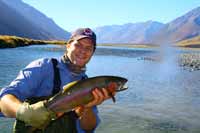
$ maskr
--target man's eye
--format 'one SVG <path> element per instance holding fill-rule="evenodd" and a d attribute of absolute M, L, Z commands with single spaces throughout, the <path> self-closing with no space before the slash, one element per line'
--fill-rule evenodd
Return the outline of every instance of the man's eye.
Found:
<path fill-rule="evenodd" d="M 74 45 L 79 48 L 81 48 L 81 45 L 79 44 Z"/>
<path fill-rule="evenodd" d="M 88 51 L 92 51 L 92 48 L 90 46 L 89 48 L 84 48 Z"/>

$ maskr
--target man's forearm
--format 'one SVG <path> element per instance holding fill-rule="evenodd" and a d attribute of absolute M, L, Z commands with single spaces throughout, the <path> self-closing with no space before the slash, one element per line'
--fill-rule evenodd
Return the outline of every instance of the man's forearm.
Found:
<path fill-rule="evenodd" d="M 82 129 L 87 130 L 91 130 L 95 128 L 97 124 L 97 119 L 95 114 L 92 109 L 93 108 L 85 108 L 81 115 L 79 119 L 80 119 L 80 124 Z"/>
<path fill-rule="evenodd" d="M 16 114 L 17 110 L 22 103 L 13 95 L 9 94 L 5 95 L 2 97 L 0 103 L 1 101 L 1 111 L 5 116 L 10 117 L 16 117 Z"/>

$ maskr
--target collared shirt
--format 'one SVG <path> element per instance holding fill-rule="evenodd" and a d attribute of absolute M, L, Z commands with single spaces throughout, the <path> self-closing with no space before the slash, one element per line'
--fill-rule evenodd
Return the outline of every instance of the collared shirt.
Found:
<path fill-rule="evenodd" d="M 39 59 L 32 62 L 19 72 L 18 76 L 10 83 L 10 85 L 4 88 L 0 91 L 0 99 L 3 95 L 7 94 L 11 94 L 15 96 L 21 101 L 23 101 L 28 98 L 35 97 L 47 96 L 51 95 L 53 87 L 54 74 L 53 65 L 50 58 L 43 58 Z M 61 89 L 65 85 L 73 81 L 80 80 L 84 75 L 85 77 L 85 72 L 83 72 L 78 75 L 74 75 L 67 66 L 61 59 L 60 60 L 59 58 L 57 67 L 59 68 L 60 77 L 61 81 Z M 98 111 L 96 106 L 92 108 L 95 113 L 97 118 L 97 126 L 100 122 L 98 115 Z M 78 133 L 84 133 L 84 132 L 80 127 L 80 122 L 81 121 L 77 120 L 77 125 Z"/>

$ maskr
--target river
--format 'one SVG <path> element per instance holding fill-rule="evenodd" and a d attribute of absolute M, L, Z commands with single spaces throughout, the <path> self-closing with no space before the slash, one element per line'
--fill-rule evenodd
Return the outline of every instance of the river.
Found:
<path fill-rule="evenodd" d="M 111 75 L 122 76 L 128 79 L 128 90 L 118 93 L 116 96 L 117 103 L 112 103 L 111 99 L 99 106 L 99 111 L 101 119 L 101 123 L 96 130 L 97 133 L 174 133 L 200 133 L 200 82 L 200 72 L 196 71 L 192 72 L 179 67 L 177 61 L 177 56 L 184 51 L 180 50 L 174 52 L 173 50 L 165 51 L 161 51 L 151 49 L 133 48 L 114 48 L 98 47 L 94 57 L 91 60 L 87 67 L 87 73 L 89 77 L 101 75 Z M 58 58 L 63 54 L 64 50 L 57 46 L 52 45 L 42 46 L 37 46 L 22 47 L 10 49 L 0 49 L 0 87 L 8 85 L 17 75 L 20 69 L 26 66 L 32 60 L 44 57 L 53 57 Z M 0 118 L 0 128 L 1 132 L 11 132 L 12 128 L 13 119 L 7 118 Z M 155 60 L 143 59 L 149 56 L 157 57 Z M 190 50 L 186 52 L 194 53 L 194 51 Z"/>

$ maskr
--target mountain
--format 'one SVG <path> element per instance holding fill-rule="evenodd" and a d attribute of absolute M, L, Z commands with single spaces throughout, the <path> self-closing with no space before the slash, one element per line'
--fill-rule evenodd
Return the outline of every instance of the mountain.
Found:
<path fill-rule="evenodd" d="M 183 40 L 187 39 L 200 35 L 200 7 L 198 7 L 194 9 L 182 16 L 177 18 L 174 20 L 168 23 L 153 37 L 152 42 L 157 43 L 174 43 Z"/>
<path fill-rule="evenodd" d="M 3 35 L 12 35 L 36 39 L 47 39 L 54 40 L 52 39 L 60 40 L 64 40 L 69 38 L 70 34 L 69 32 L 65 31 L 61 28 L 51 19 L 46 16 L 27 4 L 26 4 L 20 0 L 1 0 L 0 3 L 0 18 L 1 16 L 0 23 L 0 34 Z"/>
<path fill-rule="evenodd" d="M 200 7 L 197 7 L 184 15 L 175 19 L 172 21 L 165 24 L 163 24 L 159 22 L 154 21 L 150 21 L 138 23 L 130 23 L 122 25 L 114 25 L 98 27 L 95 30 L 95 31 L 97 35 L 97 39 L 98 43 L 132 43 L 139 44 L 143 43 L 148 44 L 154 44 L 173 43 L 200 35 Z"/>
<path fill-rule="evenodd" d="M 146 21 L 148 22 L 138 23 L 130 23 L 122 25 L 115 25 L 99 27 L 95 29 L 95 31 L 97 35 L 97 39 L 98 43 L 148 43 L 153 35 L 161 29 L 164 25 L 164 24 L 158 22 L 152 21 Z"/>

